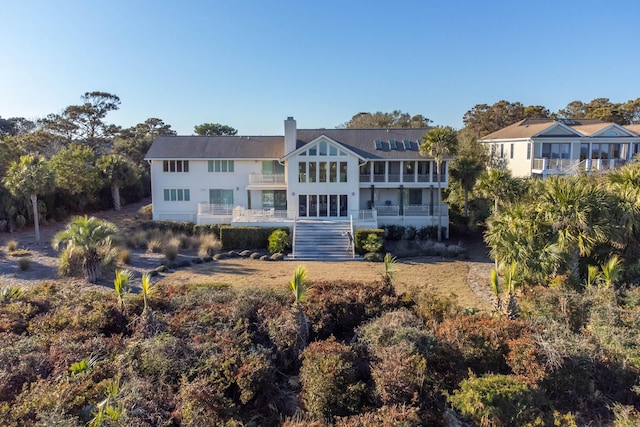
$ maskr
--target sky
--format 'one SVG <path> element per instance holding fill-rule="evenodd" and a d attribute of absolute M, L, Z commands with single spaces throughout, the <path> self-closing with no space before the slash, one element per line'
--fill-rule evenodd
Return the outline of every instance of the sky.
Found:
<path fill-rule="evenodd" d="M 220 123 L 234 127 L 243 135 L 283 135 L 283 120 L 293 115 L 299 128 L 335 128 L 359 112 L 398 111 L 427 116 L 436 125 L 463 126 L 462 116 L 477 104 L 492 104 L 503 99 L 528 105 L 542 105 L 554 112 L 575 100 L 586 102 L 602 96 L 618 103 L 640 97 L 640 3 L 636 0 L 477 1 L 473 0 L 320 1 L 248 0 L 205 1 L 89 0 L 0 0 L 0 117 L 41 118 L 79 103 L 84 92 L 104 91 L 121 97 L 120 109 L 109 114 L 105 121 L 128 128 L 153 116 L 161 119 L 182 135 L 192 135 L 195 124 Z"/>

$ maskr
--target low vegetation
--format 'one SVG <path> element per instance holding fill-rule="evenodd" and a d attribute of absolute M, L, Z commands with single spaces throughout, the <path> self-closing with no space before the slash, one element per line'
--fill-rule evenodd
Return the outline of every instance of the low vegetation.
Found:
<path fill-rule="evenodd" d="M 396 265 L 390 254 L 380 269 L 380 280 L 372 283 L 328 282 L 306 277 L 305 269 L 297 269 L 291 280 L 278 291 L 250 289 L 240 291 L 225 285 L 154 285 L 146 275 L 139 295 L 127 292 L 128 272 L 119 270 L 115 292 L 78 289 L 76 285 L 44 284 L 25 290 L 4 287 L 0 292 L 0 414 L 4 425 L 138 425 L 287 425 L 449 425 L 469 421 L 475 425 L 632 425 L 639 419 L 640 397 L 637 381 L 640 371 L 639 341 L 640 293 L 636 286 L 610 286 L 603 280 L 580 292 L 566 287 L 542 287 L 520 294 L 518 318 L 465 312 L 453 300 L 422 293 L 397 295 L 392 284 Z"/>

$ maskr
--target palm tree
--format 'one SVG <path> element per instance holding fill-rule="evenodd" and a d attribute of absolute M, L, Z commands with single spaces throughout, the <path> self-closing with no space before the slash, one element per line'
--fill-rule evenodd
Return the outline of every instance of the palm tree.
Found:
<path fill-rule="evenodd" d="M 295 270 L 292 278 L 289 284 L 295 298 L 292 308 L 294 317 L 298 326 L 298 335 L 300 343 L 300 349 L 305 347 L 309 340 L 309 323 L 306 314 L 302 305 L 306 298 L 309 288 L 305 282 L 307 271 L 303 266 L 297 266 Z"/>
<path fill-rule="evenodd" d="M 587 177 L 550 177 L 544 180 L 543 186 L 544 190 L 538 196 L 537 208 L 545 223 L 551 227 L 553 233 L 551 237 L 557 244 L 563 255 L 568 273 L 573 282 L 577 284 L 579 263 L 580 257 L 588 257 L 597 245 L 611 240 L 615 241 L 620 231 L 617 225 L 612 223 L 612 201 L 606 192 Z"/>
<path fill-rule="evenodd" d="M 441 187 L 441 168 L 445 157 L 455 156 L 458 144 L 457 133 L 454 129 L 448 126 L 444 127 L 439 126 L 430 129 L 423 138 L 420 147 L 420 153 L 424 156 L 430 156 L 434 158 L 436 165 L 436 170 L 438 186 L 438 226 L 437 231 L 438 243 L 442 238 L 442 209 L 440 205 L 442 200 Z"/>
<path fill-rule="evenodd" d="M 105 254 L 112 246 L 111 237 L 118 232 L 117 227 L 112 223 L 93 217 L 89 217 L 85 216 L 74 216 L 65 229 L 57 233 L 52 242 L 53 247 L 57 250 L 61 244 L 66 244 L 66 251 L 78 254 L 82 261 L 82 266 L 83 274 L 86 280 L 91 283 L 95 283 L 102 278 L 101 265 Z"/>
<path fill-rule="evenodd" d="M 40 244 L 40 236 L 38 206 L 38 194 L 47 194 L 54 190 L 53 175 L 43 157 L 27 156 L 21 156 L 19 161 L 11 162 L 6 176 L 3 180 L 4 186 L 15 196 L 26 196 L 30 198 L 33 210 L 35 234 L 37 244 Z"/>
<path fill-rule="evenodd" d="M 463 157 L 457 159 L 453 164 L 450 172 L 452 177 L 453 178 L 459 181 L 464 191 L 464 216 L 468 218 L 468 207 L 469 193 L 474 187 L 478 178 L 484 170 L 484 166 L 478 159 L 469 157 Z"/>
<path fill-rule="evenodd" d="M 114 209 L 118 212 L 121 208 L 120 191 L 120 187 L 132 184 L 136 178 L 135 166 L 123 156 L 116 154 L 110 154 L 99 158 L 96 165 L 110 186 L 113 200 Z"/>
<path fill-rule="evenodd" d="M 514 183 L 510 171 L 505 169 L 491 169 L 481 175 L 479 180 L 476 185 L 476 190 L 484 197 L 490 198 L 494 200 L 494 213 L 498 212 L 500 201 L 506 198 L 512 194 L 514 190 Z"/>

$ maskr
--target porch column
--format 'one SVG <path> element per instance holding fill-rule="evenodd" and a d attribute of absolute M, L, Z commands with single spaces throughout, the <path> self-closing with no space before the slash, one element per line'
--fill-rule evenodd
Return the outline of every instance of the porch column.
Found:
<path fill-rule="evenodd" d="M 373 209 L 374 205 L 375 190 L 374 185 L 371 185 L 370 192 L 370 209 Z"/>
<path fill-rule="evenodd" d="M 399 188 L 400 190 L 400 197 L 399 214 L 400 216 L 404 216 L 404 194 L 403 189 L 404 191 L 404 186 L 402 185 L 401 184 Z"/>
<path fill-rule="evenodd" d="M 432 184 L 430 187 L 430 216 L 433 216 L 434 212 L 434 188 Z"/>

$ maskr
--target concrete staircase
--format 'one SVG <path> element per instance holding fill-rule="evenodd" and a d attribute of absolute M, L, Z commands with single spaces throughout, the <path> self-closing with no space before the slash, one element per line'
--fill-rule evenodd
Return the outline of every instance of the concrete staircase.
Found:
<path fill-rule="evenodd" d="M 349 222 L 343 221 L 303 220 L 298 220 L 296 224 L 295 239 L 293 243 L 294 247 L 294 251 L 288 256 L 288 259 L 303 260 L 352 260 L 354 259 L 347 233 L 351 231 Z M 356 255 L 356 259 L 362 258 Z"/>

